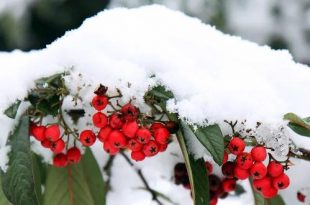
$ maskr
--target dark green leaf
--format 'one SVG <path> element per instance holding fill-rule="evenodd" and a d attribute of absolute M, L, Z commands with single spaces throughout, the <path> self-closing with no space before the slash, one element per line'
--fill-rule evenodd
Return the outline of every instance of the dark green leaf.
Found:
<path fill-rule="evenodd" d="M 244 187 L 239 184 L 238 183 L 235 190 L 235 194 L 238 196 L 246 192 L 244 188 L 242 188 Z"/>
<path fill-rule="evenodd" d="M 300 126 L 300 125 L 293 123 L 290 122 L 288 125 L 288 127 L 289 127 L 295 132 L 300 135 L 310 137 L 310 130 L 309 130 L 305 128 Z"/>
<path fill-rule="evenodd" d="M 60 168 L 50 167 L 48 171 L 45 194 L 44 195 L 44 205 L 66 205 L 70 204 L 79 205 L 105 205 L 105 189 L 103 179 L 99 168 L 90 150 L 87 150 L 85 155 L 80 163 L 75 165 L 71 165 L 65 168 Z"/>
<path fill-rule="evenodd" d="M 0 205 L 12 205 L 7 199 L 2 190 L 2 187 L 0 187 Z M 0 178 L 0 184 L 1 182 L 1 176 Z"/>
<path fill-rule="evenodd" d="M 65 74 L 63 73 L 58 73 L 51 76 L 47 77 L 45 77 L 41 78 L 35 81 L 37 87 L 42 88 L 49 87 L 58 88 L 62 87 L 64 82 L 62 76 Z"/>
<path fill-rule="evenodd" d="M 29 119 L 27 116 L 23 116 L 14 132 L 9 137 L 8 145 L 11 146 L 11 151 L 9 154 L 9 160 L 8 169 L 4 174 L 2 171 L 2 185 L 3 191 L 6 196 L 11 203 L 17 205 L 17 204 L 26 205 L 40 205 L 39 197 L 42 191 L 36 188 L 36 184 L 41 182 L 37 182 L 35 176 L 32 158 L 32 154 L 30 149 L 29 130 Z"/>
<path fill-rule="evenodd" d="M 181 129 L 177 132 L 177 136 L 183 155 L 187 169 L 191 185 L 192 191 L 192 196 L 194 203 L 194 205 L 205 205 L 209 203 L 209 184 L 207 175 L 207 171 L 205 167 L 205 163 L 203 159 L 201 158 L 197 160 L 194 157 L 190 152 L 187 145 L 190 137 L 193 137 L 190 128 L 184 123 L 182 123 Z"/>
<path fill-rule="evenodd" d="M 21 103 L 21 102 L 22 101 L 18 100 L 17 101 L 4 111 L 4 114 L 10 118 L 15 119 L 18 109 Z"/>
<path fill-rule="evenodd" d="M 285 203 L 283 199 L 280 195 L 277 195 L 277 196 L 271 199 L 268 199 L 267 202 L 268 205 L 285 205 Z"/>
<path fill-rule="evenodd" d="M 309 117 L 304 119 L 300 118 L 300 117 L 293 113 L 287 113 L 284 117 L 285 120 L 289 120 L 290 122 L 298 125 L 309 130 L 310 130 L 310 119 Z"/>
<path fill-rule="evenodd" d="M 198 127 L 195 131 L 192 127 L 192 129 L 197 138 L 202 144 L 211 154 L 212 155 L 214 160 L 217 164 L 222 165 L 223 158 L 224 154 L 224 137 L 219 126 L 216 124 L 205 127 Z"/>

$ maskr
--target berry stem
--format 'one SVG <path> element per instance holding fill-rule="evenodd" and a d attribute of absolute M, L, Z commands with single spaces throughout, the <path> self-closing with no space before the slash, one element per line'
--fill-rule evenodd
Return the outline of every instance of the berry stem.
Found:
<path fill-rule="evenodd" d="M 164 204 L 160 201 L 159 201 L 157 193 L 151 188 L 150 187 L 148 183 L 141 170 L 141 169 L 135 167 L 135 166 L 131 161 L 127 155 L 123 152 L 120 152 L 121 154 L 131 167 L 133 167 L 136 171 L 141 180 L 145 186 L 145 189 L 152 195 L 152 199 L 158 203 L 158 205 L 162 205 Z"/>
<path fill-rule="evenodd" d="M 111 178 L 112 174 L 111 169 L 112 168 L 115 157 L 114 155 L 111 155 L 108 160 L 104 167 L 103 166 L 103 171 L 105 172 L 107 176 L 106 187 L 106 194 L 110 189 L 111 191 L 111 184 L 110 186 Z"/>

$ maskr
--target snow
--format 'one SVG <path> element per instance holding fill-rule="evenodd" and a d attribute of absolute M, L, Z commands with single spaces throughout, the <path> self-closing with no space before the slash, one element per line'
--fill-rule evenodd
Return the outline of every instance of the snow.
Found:
<path fill-rule="evenodd" d="M 188 17 L 181 13 L 156 5 L 134 9 L 120 8 L 102 12 L 84 22 L 80 28 L 70 31 L 43 50 L 28 52 L 15 51 L 11 53 L 0 53 L 0 67 L 3 71 L 0 77 L 0 110 L 2 111 L 17 99 L 23 99 L 27 94 L 27 90 L 34 86 L 33 80 L 66 70 L 73 74 L 65 80 L 73 94 L 79 92 L 83 100 L 76 106 L 86 108 L 86 118 L 80 121 L 78 126 L 79 130 L 86 128 L 89 121 L 89 114 L 93 112 L 89 104 L 94 88 L 101 83 L 107 85 L 111 94 L 118 88 L 122 91 L 125 101 L 135 97 L 134 103 L 147 110 L 143 100 L 144 93 L 151 87 L 159 83 L 164 85 L 174 93 L 175 99 L 169 100 L 168 107 L 169 111 L 177 111 L 182 119 L 186 119 L 189 123 L 202 124 L 218 122 L 226 134 L 230 132 L 223 120 L 247 120 L 247 127 L 253 128 L 259 120 L 272 134 L 269 138 L 282 133 L 278 129 L 285 124 L 281 117 L 288 112 L 294 112 L 303 116 L 310 116 L 309 103 L 310 93 L 305 90 L 310 87 L 310 67 L 293 62 L 291 55 L 286 50 L 276 51 L 266 46 L 261 46 L 234 36 L 226 35 L 194 18 Z M 186 190 L 175 187 L 171 182 L 171 169 L 178 160 L 168 154 L 172 152 L 181 157 L 180 152 L 175 142 L 166 153 L 137 165 L 142 167 L 152 186 L 160 190 L 164 187 L 165 191 L 181 204 L 189 204 L 190 197 Z M 113 170 L 116 174 L 112 179 L 113 192 L 109 193 L 109 204 L 131 203 L 140 204 L 153 204 L 143 191 L 136 191 L 139 197 L 139 202 L 132 202 L 131 187 L 142 186 L 130 171 L 124 173 L 125 162 L 117 157 Z M 2 135 L 0 142 L 0 165 L 4 167 L 6 160 L 6 136 L 15 124 L 14 120 L 9 120 L 1 111 L 0 120 Z M 97 143 L 93 148 L 99 163 L 102 166 L 108 157 Z M 206 156 L 205 152 L 193 141 L 193 150 L 197 156 Z M 75 106 L 68 97 L 65 107 Z M 287 142 L 287 135 L 294 136 L 291 132 L 285 132 L 283 140 Z M 251 204 L 249 198 L 245 196 L 244 203 Z M 43 152 L 33 144 L 34 149 L 38 152 Z M 50 161 L 48 154 L 44 154 L 46 161 Z M 282 148 L 278 143 L 273 146 Z M 129 183 L 122 186 L 125 180 Z"/>

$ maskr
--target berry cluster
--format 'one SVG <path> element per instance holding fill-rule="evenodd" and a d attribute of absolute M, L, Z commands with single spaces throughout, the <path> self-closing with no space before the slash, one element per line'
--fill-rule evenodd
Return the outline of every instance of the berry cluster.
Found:
<path fill-rule="evenodd" d="M 164 152 L 167 148 L 170 136 L 170 132 L 163 122 L 153 121 L 152 123 L 148 123 L 140 112 L 138 108 L 130 103 L 128 103 L 118 109 L 114 107 L 114 111 L 108 116 L 102 112 L 106 108 L 109 103 L 108 97 L 104 94 L 97 93 L 97 95 L 92 99 L 92 104 L 96 112 L 92 117 L 94 126 L 98 128 L 99 130 L 97 137 L 103 144 L 104 150 L 111 155 L 115 155 L 122 149 L 127 149 L 131 150 L 131 159 L 138 161 L 144 160 L 147 157 L 151 157 L 156 155 L 160 152 Z M 96 141 L 96 136 L 94 132 L 90 130 L 84 130 L 80 135 L 80 141 L 85 146 L 90 146 Z"/>
<path fill-rule="evenodd" d="M 81 154 L 80 150 L 76 147 L 75 146 L 68 149 L 66 146 L 65 141 L 62 139 L 59 125 L 55 124 L 47 126 L 39 125 L 32 123 L 30 127 L 30 135 L 34 137 L 36 140 L 40 141 L 42 146 L 46 148 L 51 150 L 55 155 L 53 161 L 53 165 L 57 167 L 63 167 L 67 165 L 69 163 L 73 164 L 79 162 L 81 158 Z M 66 154 L 62 153 L 66 148 Z"/>
<path fill-rule="evenodd" d="M 254 146 L 250 152 L 244 152 L 246 144 L 240 137 L 234 136 L 228 144 L 228 149 L 230 153 L 236 156 L 236 160 L 227 162 L 228 154 L 226 153 L 227 157 L 225 157 L 223 166 L 222 167 L 222 171 L 224 175 L 227 179 L 234 180 L 243 180 L 252 177 L 255 190 L 259 192 L 264 198 L 272 198 L 276 196 L 279 190 L 285 189 L 289 186 L 290 182 L 289 178 L 284 172 L 284 168 L 282 164 L 278 162 L 270 155 L 269 162 L 267 166 L 263 163 L 267 157 L 267 149 L 263 146 Z"/>
<path fill-rule="evenodd" d="M 32 122 L 30 129 L 30 135 L 41 142 L 42 146 L 51 150 L 55 155 L 53 160 L 53 164 L 58 167 L 63 167 L 70 163 L 78 163 L 81 158 L 81 152 L 75 145 L 78 140 L 84 147 L 90 147 L 98 140 L 103 143 L 103 149 L 111 155 L 115 155 L 123 149 L 127 149 L 131 151 L 131 158 L 137 161 L 141 161 L 148 157 L 156 156 L 160 152 L 164 152 L 167 148 L 171 133 L 174 133 L 177 128 L 176 123 L 169 121 L 165 122 L 160 120 L 156 120 L 155 116 L 150 116 L 140 112 L 139 108 L 130 103 L 121 106 L 116 99 L 117 104 L 113 105 L 112 99 L 120 98 L 122 94 L 110 97 L 106 95 L 107 88 L 101 85 L 96 91 L 91 103 L 96 112 L 92 116 L 93 129 L 84 129 L 81 133 L 77 133 L 68 127 L 67 123 L 65 123 L 60 111 L 58 123 L 47 126 Z M 69 136 L 74 137 L 74 146 L 68 149 Z M 109 105 L 112 111 L 103 112 Z M 63 139 L 66 134 L 68 137 L 66 143 Z M 65 133 L 60 132 L 62 127 Z"/>

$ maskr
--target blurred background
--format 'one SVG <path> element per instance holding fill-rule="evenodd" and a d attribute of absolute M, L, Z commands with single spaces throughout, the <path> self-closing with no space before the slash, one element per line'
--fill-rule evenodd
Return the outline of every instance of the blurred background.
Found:
<path fill-rule="evenodd" d="M 152 4 L 161 4 L 173 9 L 182 11 L 188 15 L 196 17 L 200 19 L 204 22 L 212 25 L 226 33 L 241 36 L 242 38 L 256 42 L 262 45 L 269 45 L 273 48 L 278 49 L 288 49 L 293 55 L 295 60 L 303 63 L 310 64 L 310 55 L 308 55 L 310 50 L 310 0 L 203 0 L 93 0 L 89 1 L 83 0 L 0 0 L 0 51 L 9 51 L 15 49 L 29 50 L 42 48 L 64 34 L 68 30 L 76 28 L 82 23 L 84 19 L 91 16 L 104 9 L 119 7 L 127 7 L 132 8 Z"/>

